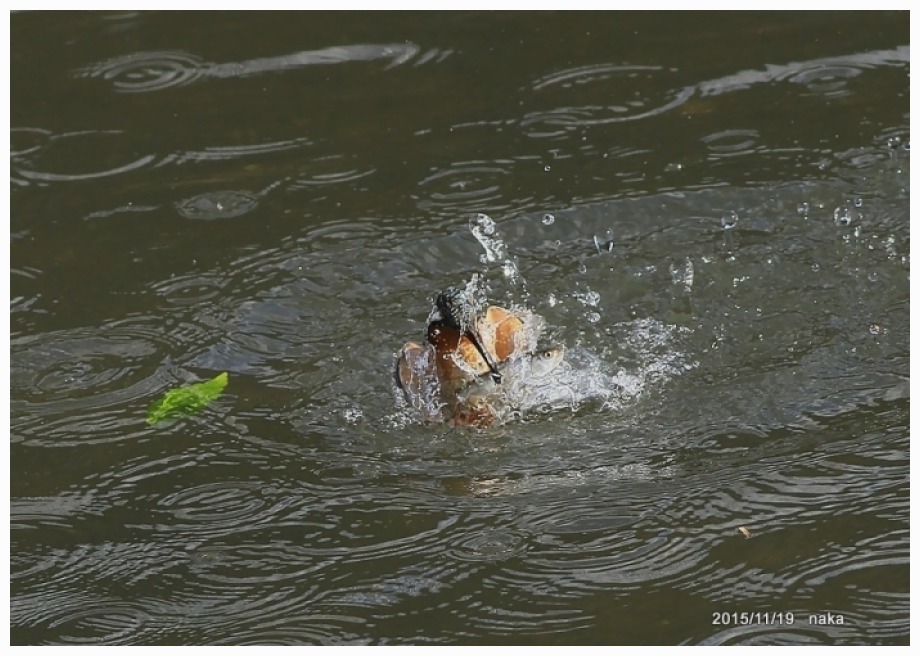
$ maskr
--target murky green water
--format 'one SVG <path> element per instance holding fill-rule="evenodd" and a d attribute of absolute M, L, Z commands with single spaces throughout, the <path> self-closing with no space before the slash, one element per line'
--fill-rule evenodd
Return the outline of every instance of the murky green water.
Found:
<path fill-rule="evenodd" d="M 909 641 L 909 42 L 907 13 L 736 14 L 32 14 L 11 16 L 11 637 L 13 644 L 490 643 L 556 644 L 905 643 Z M 425 426 L 394 400 L 393 356 L 406 339 L 420 340 L 434 294 L 483 272 L 498 303 L 522 302 L 546 318 L 551 337 L 609 393 L 483 432 Z M 226 395 L 199 417 L 152 428 L 145 423 L 146 408 L 169 388 L 223 372 L 231 376 Z M 487 248 L 475 238 L 469 223 L 480 212 L 495 221 Z"/>

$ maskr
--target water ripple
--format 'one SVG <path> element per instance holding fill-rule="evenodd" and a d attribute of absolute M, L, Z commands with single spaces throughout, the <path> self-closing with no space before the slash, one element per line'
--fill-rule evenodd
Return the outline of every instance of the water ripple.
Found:
<path fill-rule="evenodd" d="M 527 545 L 524 536 L 507 530 L 494 529 L 475 534 L 463 540 L 451 550 L 451 555 L 460 560 L 469 561 L 499 561 L 519 556 L 526 552 Z"/>
<path fill-rule="evenodd" d="M 137 604 L 113 599 L 102 600 L 87 594 L 68 595 L 39 593 L 11 600 L 11 621 L 20 626 L 43 626 L 43 631 L 57 635 L 56 642 L 66 644 L 138 644 L 151 621 L 149 614 Z M 32 612 L 43 608 L 48 610 L 42 612 Z"/>
<path fill-rule="evenodd" d="M 305 137 L 284 140 L 243 145 L 213 146 L 199 150 L 182 152 L 175 155 L 169 160 L 178 164 L 233 160 L 288 151 L 300 148 L 310 143 Z"/>
<path fill-rule="evenodd" d="M 804 95 L 819 96 L 830 98 L 841 98 L 853 92 L 848 88 L 849 80 L 858 76 L 868 65 L 842 62 L 835 64 L 819 64 L 807 65 L 796 71 L 792 72 L 787 76 L 782 76 L 778 79 L 784 79 L 794 84 L 799 84 L 805 87 L 807 91 Z"/>
<path fill-rule="evenodd" d="M 204 484 L 183 489 L 179 492 L 168 495 L 160 500 L 160 505 L 168 510 L 180 521 L 244 523 L 245 519 L 258 515 L 265 505 L 265 501 L 256 494 L 260 486 L 235 482 Z"/>
<path fill-rule="evenodd" d="M 701 141 L 717 156 L 737 155 L 751 152 L 754 146 L 760 139 L 759 131 L 752 129 L 736 129 L 721 131 L 702 137 Z"/>
<path fill-rule="evenodd" d="M 196 220 L 219 220 L 237 217 L 249 213 L 258 206 L 258 197 L 251 192 L 239 190 L 222 190 L 198 195 L 181 201 L 176 204 L 177 213 L 186 218 Z"/>
<path fill-rule="evenodd" d="M 252 619 L 238 619 L 226 627 L 226 635 L 209 642 L 215 645 L 254 646 L 266 646 L 343 645 L 357 645 L 370 643 L 366 636 L 366 621 L 359 617 L 352 617 L 297 611 L 295 618 L 294 614 L 276 619 L 274 615 L 257 617 Z"/>
<path fill-rule="evenodd" d="M 728 76 L 700 83 L 696 86 L 702 96 L 718 95 L 733 92 L 760 84 L 771 84 L 779 80 L 786 80 L 806 85 L 815 84 L 809 91 L 820 94 L 829 91 L 833 96 L 842 92 L 841 84 L 852 78 L 862 70 L 893 65 L 904 66 L 910 63 L 910 46 L 900 46 L 893 49 L 884 49 L 833 57 L 820 58 L 801 62 L 792 62 L 781 65 L 769 65 L 762 69 L 741 71 Z M 822 76 L 823 69 L 831 72 L 826 80 Z"/>
<path fill-rule="evenodd" d="M 195 273 L 165 280 L 152 285 L 151 289 L 166 299 L 168 303 L 178 306 L 195 306 L 215 298 L 230 283 L 227 278 L 220 277 L 215 274 L 199 274 Z"/>
<path fill-rule="evenodd" d="M 77 438 L 92 442 L 109 439 L 127 439 L 144 430 L 143 420 L 133 413 L 143 410 L 150 401 L 131 407 L 139 399 L 151 400 L 157 391 L 175 382 L 167 369 L 150 369 L 151 362 L 157 362 L 177 348 L 190 348 L 209 339 L 207 331 L 201 325 L 182 322 L 174 324 L 165 332 L 146 316 L 136 316 L 98 327 L 20 337 L 11 341 L 11 403 L 18 420 L 14 425 L 15 441 L 62 446 Z M 129 404 L 129 413 L 113 411 L 114 407 Z M 119 430 L 128 431 L 117 437 Z M 95 421 L 96 429 L 88 429 Z"/>
<path fill-rule="evenodd" d="M 599 64 L 560 71 L 536 80 L 530 88 L 541 104 L 552 102 L 552 108 L 528 112 L 520 123 L 530 137 L 557 137 L 571 128 L 619 123 L 638 120 L 664 113 L 685 103 L 695 92 L 694 87 L 686 87 L 666 93 L 663 97 L 660 91 L 662 75 L 673 73 L 658 66 L 647 66 L 612 64 Z M 598 106 L 593 100 L 600 96 L 611 97 L 616 102 Z M 598 93 L 599 88 L 605 89 L 603 93 Z"/>
<path fill-rule="evenodd" d="M 16 158 L 31 154 L 48 145 L 53 137 L 53 132 L 49 130 L 41 128 L 25 127 L 17 128 L 13 126 L 10 130 L 10 158 Z"/>
<path fill-rule="evenodd" d="M 299 171 L 293 178 L 289 186 L 291 190 L 311 189 L 352 183 L 375 174 L 377 169 L 360 164 L 356 156 L 334 155 L 328 155 L 316 158 L 301 166 Z"/>
<path fill-rule="evenodd" d="M 421 49 L 415 44 L 407 41 L 402 43 L 382 44 L 350 44 L 342 46 L 336 46 L 310 51 L 303 51 L 272 57 L 261 58 L 229 63 L 213 64 L 207 70 L 207 75 L 219 78 L 232 78 L 300 68 L 307 66 L 338 64 L 361 61 L 389 60 L 388 68 L 392 68 L 411 61 Z"/>
<path fill-rule="evenodd" d="M 325 530 L 314 536 L 308 551 L 318 557 L 347 555 L 352 562 L 357 562 L 392 556 L 420 555 L 428 553 L 440 543 L 444 531 L 458 520 L 454 517 L 430 512 L 423 514 L 411 511 L 404 505 L 391 503 L 387 505 L 377 504 L 373 510 L 348 506 L 344 511 L 340 509 L 337 525 L 330 531 Z M 378 540 L 380 534 L 373 531 L 383 529 L 390 536 L 384 543 Z"/>
<path fill-rule="evenodd" d="M 731 627 L 721 631 L 703 640 L 700 644 L 707 645 L 758 645 L 762 646 L 785 645 L 813 645 L 828 644 L 830 638 L 834 641 L 841 639 L 846 632 L 845 630 L 836 631 L 831 628 L 829 637 L 824 634 L 828 632 L 819 627 L 807 625 L 803 619 L 792 626 L 773 626 L 761 624 L 751 624 Z"/>
<path fill-rule="evenodd" d="M 125 378 L 136 377 L 146 359 L 157 352 L 161 340 L 154 334 L 137 325 L 123 324 L 109 329 L 108 336 L 92 329 L 81 335 L 74 330 L 64 334 L 47 333 L 39 337 L 22 337 L 11 342 L 12 357 L 11 382 L 15 398 L 63 399 L 72 397 L 76 392 L 85 393 L 104 389 Z"/>
<path fill-rule="evenodd" d="M 49 135 L 22 147 L 23 151 L 15 157 L 11 163 L 12 173 L 28 181 L 44 183 L 53 182 L 68 182 L 108 177 L 132 171 L 151 164 L 157 160 L 153 153 L 137 156 L 136 144 L 131 143 L 121 130 L 100 130 L 74 132 Z M 72 168 L 67 172 L 57 172 L 44 169 L 53 162 L 53 167 Z M 93 157 L 87 157 L 87 153 L 92 153 Z"/>
<path fill-rule="evenodd" d="M 455 51 L 450 49 L 443 50 L 436 48 L 432 48 L 422 53 L 418 56 L 412 66 L 421 66 L 431 62 L 440 63 L 449 57 L 455 54 Z"/>
<path fill-rule="evenodd" d="M 84 77 L 99 78 L 111 82 L 116 91 L 127 93 L 136 93 L 162 90 L 189 84 L 200 78 L 204 73 L 208 65 L 200 58 L 184 51 L 156 51 L 134 53 L 99 62 L 79 70 L 77 74 Z"/>
<path fill-rule="evenodd" d="M 388 68 L 399 66 L 413 60 L 420 50 L 419 46 L 408 42 L 391 44 L 354 44 L 235 62 L 216 63 L 206 62 L 198 56 L 184 51 L 159 51 L 139 52 L 112 58 L 80 68 L 75 73 L 76 77 L 100 78 L 111 83 L 116 91 L 123 93 L 135 93 L 160 91 L 190 84 L 203 78 L 237 78 L 310 66 L 336 64 L 359 61 L 389 60 Z M 447 54 L 435 56 L 441 61 Z M 435 55 L 426 55 L 426 62 Z"/>
<path fill-rule="evenodd" d="M 435 209 L 453 212 L 473 212 L 484 209 L 495 212 L 505 201 L 501 200 L 506 196 L 504 188 L 509 181 L 513 161 L 472 161 L 456 163 L 448 169 L 438 171 L 420 180 L 419 186 L 429 194 L 419 199 L 418 204 L 421 209 Z"/>

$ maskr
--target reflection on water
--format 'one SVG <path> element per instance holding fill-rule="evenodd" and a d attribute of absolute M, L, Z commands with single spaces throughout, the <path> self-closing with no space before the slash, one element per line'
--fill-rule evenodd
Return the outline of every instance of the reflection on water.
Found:
<path fill-rule="evenodd" d="M 112 80 L 114 88 L 121 92 L 151 92 L 191 83 L 203 77 L 230 78 L 277 72 L 307 66 L 384 59 L 391 59 L 391 66 L 400 65 L 411 59 L 419 52 L 419 48 L 412 43 L 383 45 L 348 45 L 294 53 L 277 57 L 261 58 L 238 62 L 217 64 L 204 62 L 194 55 L 182 52 L 146 52 L 136 53 L 91 65 L 78 71 L 77 75 Z"/>
<path fill-rule="evenodd" d="M 390 14 L 359 24 L 342 15 L 14 14 L 11 119 L 11 639 L 14 644 L 749 644 L 906 643 L 909 639 L 909 127 L 907 22 L 903 14 L 691 15 Z M 546 342 L 564 345 L 569 400 L 481 432 L 425 423 L 393 401 L 392 366 L 400 344 L 418 338 L 437 292 L 478 272 L 488 281 L 490 303 L 531 309 L 546 319 Z M 225 395 L 196 418 L 153 429 L 144 422 L 147 406 L 169 388 L 221 372 L 231 374 Z M 742 622 L 732 612 L 788 613 L 790 622 Z"/>

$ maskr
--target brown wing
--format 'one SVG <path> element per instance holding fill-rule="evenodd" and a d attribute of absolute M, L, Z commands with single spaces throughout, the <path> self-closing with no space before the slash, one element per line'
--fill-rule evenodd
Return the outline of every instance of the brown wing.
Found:
<path fill-rule="evenodd" d="M 489 366 L 471 340 L 457 328 L 444 321 L 434 321 L 428 325 L 427 340 L 433 348 L 435 368 L 440 387 L 441 398 L 448 408 L 453 408 L 453 424 L 458 425 L 469 425 L 486 429 L 496 420 L 495 410 L 485 399 L 474 397 L 462 403 L 457 403 L 458 393 L 478 377 L 488 374 Z M 476 321 L 476 328 L 484 348 L 494 361 L 499 363 L 521 354 L 526 348 L 526 340 L 523 334 L 524 322 L 519 316 L 506 309 L 491 305 Z"/>
<path fill-rule="evenodd" d="M 428 340 L 435 348 L 439 376 L 443 382 L 460 379 L 465 380 L 489 372 L 489 367 L 471 340 L 457 329 L 440 321 L 435 321 L 428 325 Z M 467 365 L 469 372 L 459 366 L 454 358 L 455 354 Z"/>
<path fill-rule="evenodd" d="M 429 345 L 420 345 L 414 342 L 407 342 L 398 354 L 394 373 L 397 385 L 402 391 L 407 403 L 421 413 L 426 421 L 439 421 L 444 419 L 441 413 L 440 387 L 437 370 L 435 364 L 435 349 Z"/>
<path fill-rule="evenodd" d="M 424 347 L 412 341 L 405 343 L 400 351 L 396 363 L 396 382 L 407 396 L 421 394 L 421 372 L 425 369 L 420 365 L 424 352 Z"/>
<path fill-rule="evenodd" d="M 428 327 L 428 341 L 436 348 L 439 376 L 442 381 L 465 380 L 482 375 L 489 371 L 488 365 L 470 339 L 456 328 L 442 321 L 434 321 Z M 524 341 L 522 335 L 518 335 L 525 325 L 518 316 L 503 308 L 491 305 L 482 317 L 477 318 L 477 329 L 484 347 L 497 364 L 517 355 Z M 455 354 L 465 363 L 467 371 L 460 367 L 454 359 Z"/>
<path fill-rule="evenodd" d="M 496 362 L 503 362 L 515 355 L 522 341 L 516 337 L 525 325 L 519 317 L 508 310 L 495 306 L 490 306 L 486 311 L 484 316 L 479 319 L 479 331 L 485 347 Z"/>

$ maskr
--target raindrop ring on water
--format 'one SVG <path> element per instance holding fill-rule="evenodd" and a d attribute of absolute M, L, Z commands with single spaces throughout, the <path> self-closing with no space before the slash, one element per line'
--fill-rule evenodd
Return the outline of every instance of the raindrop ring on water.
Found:
<path fill-rule="evenodd" d="M 80 70 L 79 74 L 88 77 L 101 77 L 112 82 L 116 90 L 127 93 L 155 91 L 191 83 L 204 73 L 206 66 L 199 57 L 180 51 L 164 51 L 162 52 L 146 52 L 136 53 L 99 62 Z"/>
<path fill-rule="evenodd" d="M 177 210 L 180 215 L 189 219 L 208 220 L 232 218 L 246 214 L 255 208 L 259 204 L 256 196 L 246 191 L 228 190 L 222 190 L 203 194 L 177 202 Z"/>

